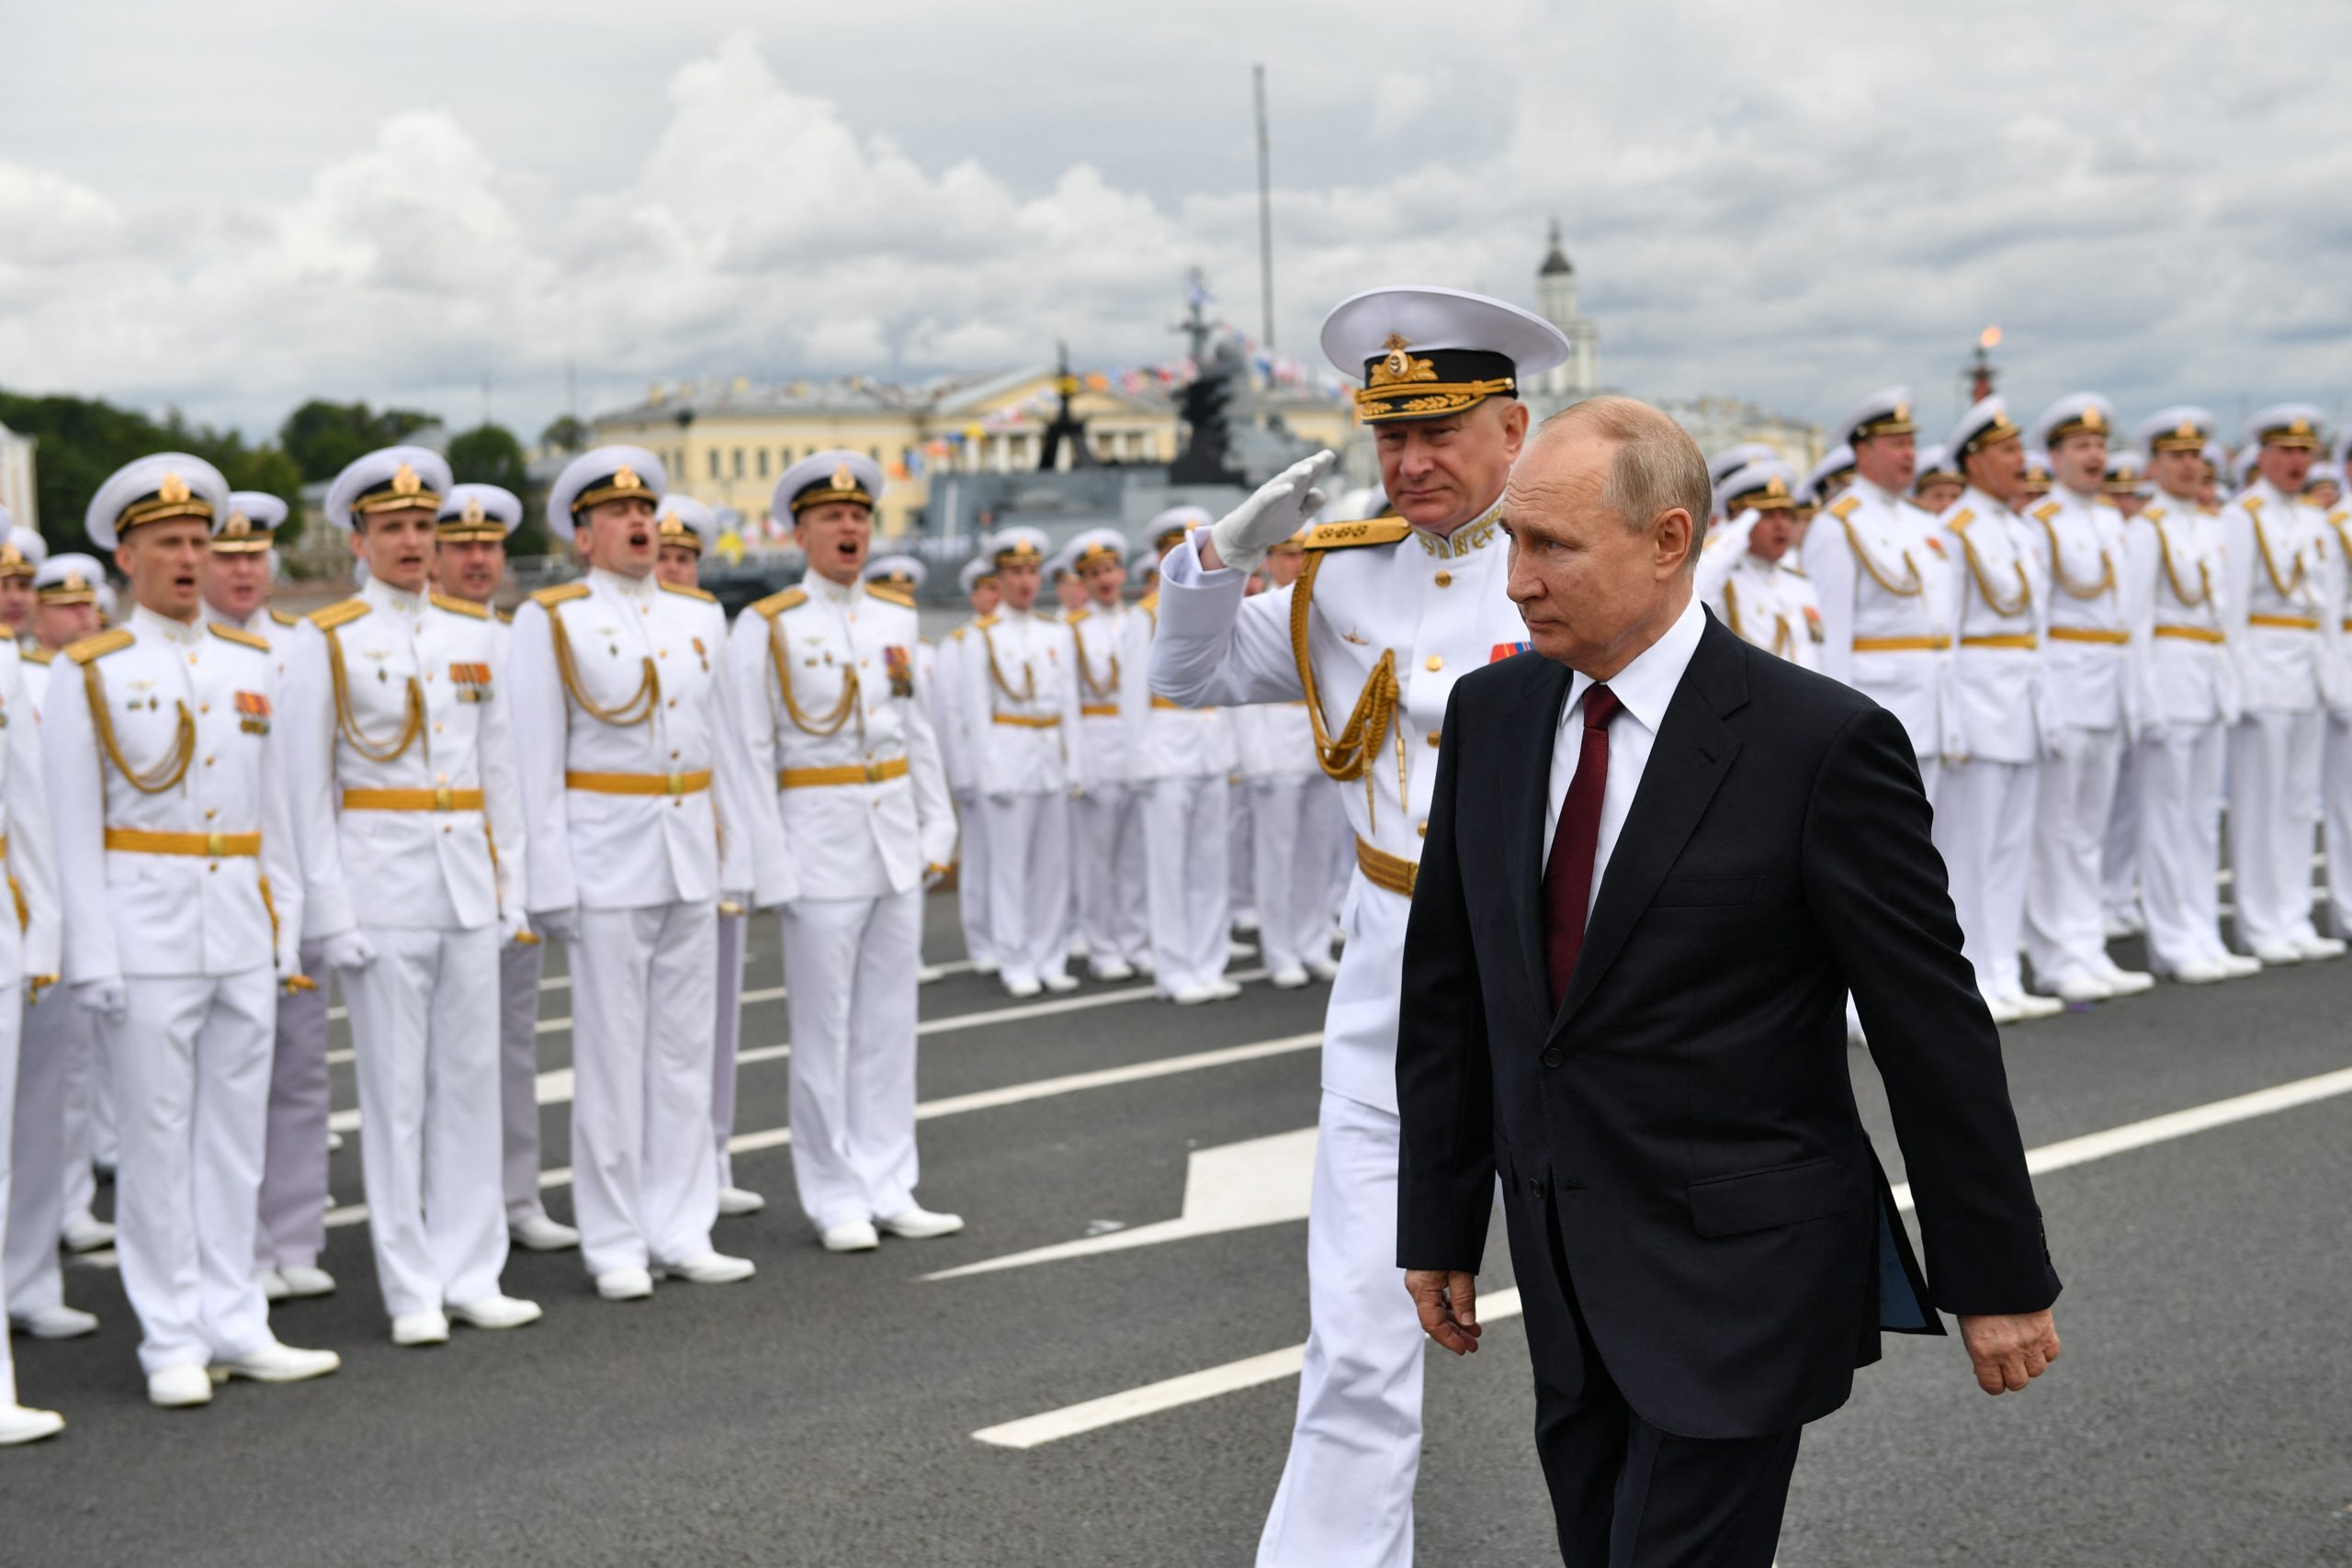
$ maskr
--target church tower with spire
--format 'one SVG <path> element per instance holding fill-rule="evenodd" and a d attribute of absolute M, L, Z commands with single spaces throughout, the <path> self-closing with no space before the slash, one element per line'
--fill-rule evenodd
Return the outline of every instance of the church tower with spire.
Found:
<path fill-rule="evenodd" d="M 1526 400 L 1537 419 L 1594 394 L 1599 389 L 1599 334 L 1595 324 L 1578 316 L 1577 276 L 1565 252 L 1560 223 L 1555 217 L 1550 224 L 1548 246 L 1537 273 L 1535 297 L 1537 312 L 1562 331 L 1571 345 L 1569 356 L 1562 366 L 1543 374 Z"/>

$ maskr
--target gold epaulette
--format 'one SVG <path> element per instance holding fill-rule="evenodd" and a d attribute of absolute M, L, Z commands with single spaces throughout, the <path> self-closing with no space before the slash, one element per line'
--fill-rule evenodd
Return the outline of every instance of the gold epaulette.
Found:
<path fill-rule="evenodd" d="M 272 621 L 282 627 L 292 628 L 300 625 L 300 617 L 272 608 L 268 613 Z"/>
<path fill-rule="evenodd" d="M 2340 525 L 2348 520 L 2352 520 L 2352 508 L 2339 508 L 2327 513 L 2327 521 L 2334 525 Z"/>
<path fill-rule="evenodd" d="M 21 657 L 25 661 L 42 666 L 48 666 L 51 664 L 55 655 L 51 650 L 36 647 L 32 649 L 22 650 Z"/>
<path fill-rule="evenodd" d="M 532 592 L 529 597 L 532 602 L 550 610 L 557 605 L 588 596 L 592 591 L 586 583 L 576 581 L 541 589 Z"/>
<path fill-rule="evenodd" d="M 911 610 L 917 607 L 911 595 L 895 588 L 868 584 L 865 591 L 869 596 Z"/>
<path fill-rule="evenodd" d="M 958 626 L 950 631 L 947 638 L 952 641 L 962 641 L 967 628 L 963 626 Z"/>
<path fill-rule="evenodd" d="M 662 581 L 657 585 L 662 591 L 711 604 L 718 604 L 716 595 L 698 587 L 686 586 Z"/>
<path fill-rule="evenodd" d="M 487 620 L 491 615 L 489 609 L 482 604 L 435 592 L 430 595 L 430 602 L 435 608 L 472 618 Z"/>
<path fill-rule="evenodd" d="M 1303 543 L 1305 548 L 1311 551 L 1398 543 L 1409 534 L 1411 525 L 1399 516 L 1389 514 L 1371 519 L 1321 524 L 1308 532 Z"/>
<path fill-rule="evenodd" d="M 1064 623 L 1074 627 L 1081 623 L 1089 617 L 1090 612 L 1086 609 L 1081 608 L 1066 612 L 1063 616 Z"/>
<path fill-rule="evenodd" d="M 1788 574 L 1803 580 L 1809 581 L 1809 574 L 1801 568 L 1788 563 L 1784 560 L 1781 563 L 1780 570 Z"/>
<path fill-rule="evenodd" d="M 2143 508 L 2134 520 L 2154 523 L 2160 522 L 2167 513 L 2166 509 L 2160 505 L 2152 505 Z"/>
<path fill-rule="evenodd" d="M 354 597 L 315 611 L 307 617 L 311 624 L 322 631 L 332 630 L 370 614 L 371 606 L 363 599 Z"/>
<path fill-rule="evenodd" d="M 2265 503 L 2261 497 L 2248 493 L 2238 498 L 2237 502 L 2250 514 L 2257 514 Z"/>
<path fill-rule="evenodd" d="M 1973 521 L 1975 515 L 1973 509 L 1962 508 L 1950 518 L 1945 526 L 1955 531 L 1963 531 L 1970 523 Z"/>
<path fill-rule="evenodd" d="M 1860 505 L 1860 497 L 1849 494 L 1841 498 L 1826 510 L 1834 517 L 1844 523 Z"/>
<path fill-rule="evenodd" d="M 1147 594 L 1137 602 L 1137 607 L 1155 616 L 1159 601 L 1159 593 L 1156 591 Z"/>
<path fill-rule="evenodd" d="M 266 653 L 272 651 L 271 646 L 265 637 L 217 622 L 208 624 L 208 630 L 213 635 L 233 643 L 248 647 Z"/>
<path fill-rule="evenodd" d="M 501 625 L 512 626 L 514 619 L 513 613 L 505 610 L 495 611 L 495 618 Z"/>
<path fill-rule="evenodd" d="M 804 589 L 791 588 L 764 597 L 755 602 L 750 608 L 765 617 L 772 619 L 807 602 L 808 596 Z"/>
<path fill-rule="evenodd" d="M 2038 507 L 2034 508 L 2030 515 L 2037 521 L 2046 525 L 2064 510 L 2062 504 L 2055 501 L 2049 501 Z"/>
<path fill-rule="evenodd" d="M 999 623 L 1000 616 L 994 614 L 976 618 L 970 625 L 972 628 L 986 631 Z"/>
<path fill-rule="evenodd" d="M 77 664 L 86 665 L 110 653 L 133 645 L 136 637 L 126 628 L 117 627 L 72 642 L 62 651 Z"/>

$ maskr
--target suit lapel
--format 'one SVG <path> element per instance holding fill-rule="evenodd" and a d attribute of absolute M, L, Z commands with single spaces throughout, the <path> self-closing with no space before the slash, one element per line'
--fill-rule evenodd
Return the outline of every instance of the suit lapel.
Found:
<path fill-rule="evenodd" d="M 1604 976 L 1683 848 L 1732 765 L 1741 744 L 1720 718 L 1746 699 L 1736 641 L 1710 616 L 1698 648 L 1666 712 L 1639 786 L 1605 870 L 1575 973 L 1551 1032 L 1555 1038 Z"/>
<path fill-rule="evenodd" d="M 1527 656 L 1536 668 L 1504 730 L 1515 750 L 1495 773 L 1500 796 L 1500 845 L 1527 973 L 1536 998 L 1548 998 L 1544 935 L 1543 833 L 1550 790 L 1550 769 L 1562 710 L 1572 681 L 1566 666 L 1535 656 Z"/>

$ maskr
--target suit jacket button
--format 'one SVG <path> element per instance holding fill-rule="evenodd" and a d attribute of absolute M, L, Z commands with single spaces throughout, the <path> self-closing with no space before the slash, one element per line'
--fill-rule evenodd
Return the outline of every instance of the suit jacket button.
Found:
<path fill-rule="evenodd" d="M 1548 1047 L 1542 1053 L 1541 1059 L 1542 1065 L 1547 1068 L 1556 1068 L 1563 1064 L 1565 1056 L 1558 1047 Z"/>

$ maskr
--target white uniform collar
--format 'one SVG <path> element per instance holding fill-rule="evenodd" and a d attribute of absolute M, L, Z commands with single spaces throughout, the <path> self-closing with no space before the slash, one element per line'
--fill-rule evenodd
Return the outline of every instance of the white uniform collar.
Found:
<path fill-rule="evenodd" d="M 381 578 L 371 576 L 360 590 L 359 596 L 377 607 L 390 611 L 413 620 L 422 619 L 428 602 L 425 593 L 413 593 L 395 588 Z"/>
<path fill-rule="evenodd" d="M 202 640 L 205 634 L 202 609 L 196 622 L 185 623 L 156 614 L 142 604 L 136 604 L 130 617 L 138 631 L 183 646 L 192 645 Z"/>
<path fill-rule="evenodd" d="M 1889 509 L 1899 509 L 1904 503 L 1904 498 L 1896 492 L 1884 488 L 1857 473 L 1854 482 L 1854 487 L 1862 491 L 1876 500 L 1879 504 Z"/>
<path fill-rule="evenodd" d="M 602 568 L 591 568 L 587 575 L 589 581 L 626 599 L 634 600 L 650 598 L 659 592 L 659 581 L 650 571 L 644 578 L 634 578 Z"/>
<path fill-rule="evenodd" d="M 865 585 L 861 580 L 844 586 L 812 570 L 804 581 L 810 596 L 822 603 L 838 607 L 852 606 L 865 596 Z"/>
<path fill-rule="evenodd" d="M 1478 515 L 1443 536 L 1413 525 L 1411 531 L 1428 554 L 1434 556 L 1462 556 L 1482 547 L 1496 536 L 1504 499 L 1503 494 L 1498 494 Z"/>
<path fill-rule="evenodd" d="M 2086 510 L 2096 509 L 2102 498 L 2098 493 L 2086 493 L 2076 490 L 2062 481 L 2054 484 L 2052 496 L 2069 499 Z"/>

